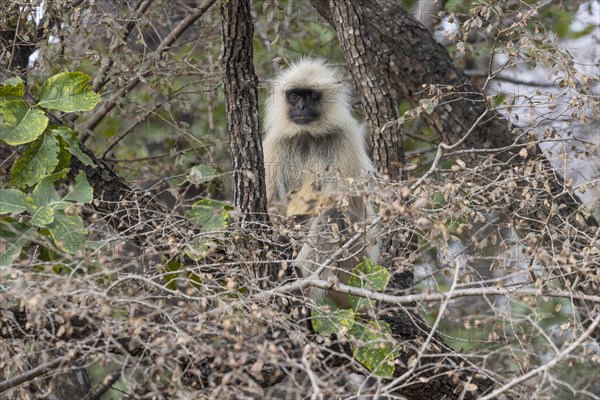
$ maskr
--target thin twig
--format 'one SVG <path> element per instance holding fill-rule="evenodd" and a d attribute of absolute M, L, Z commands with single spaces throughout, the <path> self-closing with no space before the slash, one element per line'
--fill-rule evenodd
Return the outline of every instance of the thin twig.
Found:
<path fill-rule="evenodd" d="M 446 144 L 443 142 L 439 144 L 437 153 L 430 169 L 416 182 L 410 187 L 410 190 L 413 191 L 417 188 L 430 176 L 437 170 L 438 164 L 444 153 L 443 151 L 452 150 L 459 146 L 466 141 L 469 136 L 473 133 L 475 129 L 488 113 L 489 109 L 486 109 L 477 119 L 472 125 L 466 133 L 460 140 L 455 143 L 451 145 Z"/>

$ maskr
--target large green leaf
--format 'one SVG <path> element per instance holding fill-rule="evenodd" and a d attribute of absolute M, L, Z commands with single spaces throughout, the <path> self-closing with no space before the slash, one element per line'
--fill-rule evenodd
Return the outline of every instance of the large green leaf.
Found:
<path fill-rule="evenodd" d="M 66 112 L 81 111 L 85 111 L 93 109 L 100 100 L 100 96 L 92 90 L 91 86 L 87 84 L 89 76 L 81 72 L 64 72 L 53 76 L 46 81 L 41 89 L 40 98 L 38 105 L 48 109 L 53 109 Z"/>
<path fill-rule="evenodd" d="M 27 146 L 22 156 L 15 161 L 11 174 L 11 183 L 21 187 L 34 185 L 45 177 L 52 173 L 58 164 L 59 145 L 57 139 L 50 135 L 43 135 L 34 142 Z"/>
<path fill-rule="evenodd" d="M 11 189 L 0 189 L 0 214 L 13 213 L 20 213 L 26 210 L 25 201 L 27 195 L 19 190 Z"/>
<path fill-rule="evenodd" d="M 83 248 L 86 232 L 84 228 L 82 219 L 76 215 L 66 215 L 63 211 L 57 210 L 54 215 L 54 220 L 48 227 L 51 235 L 57 245 L 64 251 L 70 253 L 74 253 Z"/>
<path fill-rule="evenodd" d="M 391 334 L 391 329 L 385 321 L 380 320 L 378 321 L 371 321 L 365 324 L 361 323 L 356 323 L 350 333 L 359 341 L 352 346 L 354 358 L 376 375 L 384 377 L 391 377 L 395 371 L 394 362 L 394 343 Z"/>
<path fill-rule="evenodd" d="M 349 285 L 356 287 L 366 288 L 373 291 L 382 291 L 387 285 L 389 283 L 390 275 L 387 269 L 377 264 L 369 258 L 365 257 L 362 262 L 353 269 L 351 277 L 349 279 Z"/>
<path fill-rule="evenodd" d="M 44 131 L 48 123 L 48 119 L 42 110 L 34 109 L 30 109 L 24 100 L 18 99 L 9 101 L 5 103 L 0 102 L 0 139 L 11 145 L 18 145 L 28 143 L 39 137 Z"/>
<path fill-rule="evenodd" d="M 76 178 L 76 183 L 72 190 L 63 198 L 63 201 L 72 201 L 80 203 L 91 203 L 93 200 L 93 189 L 89 184 L 83 171 L 80 171 Z"/>

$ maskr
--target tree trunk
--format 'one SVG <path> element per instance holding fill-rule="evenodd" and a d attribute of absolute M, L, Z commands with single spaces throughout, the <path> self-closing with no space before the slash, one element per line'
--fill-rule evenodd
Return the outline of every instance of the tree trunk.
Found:
<path fill-rule="evenodd" d="M 267 220 L 267 209 L 263 153 L 259 127 L 257 79 L 253 64 L 253 37 L 254 29 L 248 0 L 221 1 L 222 49 L 220 60 L 224 90 L 234 173 L 234 203 L 242 211 L 242 223 L 261 222 Z"/>
<path fill-rule="evenodd" d="M 372 158 L 381 176 L 387 175 L 391 180 L 396 181 L 405 178 L 404 166 L 405 162 L 400 126 L 396 122 L 398 118 L 398 104 L 389 91 L 389 73 L 385 67 L 387 63 L 384 55 L 372 51 L 372 40 L 369 32 L 364 23 L 360 10 L 362 6 L 361 1 L 357 2 L 331 0 L 330 4 L 336 31 L 347 62 L 351 70 L 355 85 L 360 93 L 367 120 L 371 129 Z"/>
<path fill-rule="evenodd" d="M 393 181 L 406 180 L 405 160 L 401 127 L 397 122 L 398 116 L 398 103 L 390 92 L 389 72 L 386 67 L 389 63 L 385 55 L 373 52 L 372 38 L 362 16 L 362 2 L 331 1 L 330 5 L 333 12 L 337 35 L 353 77 L 354 83 L 360 94 L 367 121 L 370 127 L 371 156 L 380 176 Z M 381 263 L 387 266 L 393 275 L 392 283 L 395 289 L 406 289 L 412 286 L 413 278 L 412 269 L 397 261 L 406 259 L 406 253 L 417 249 L 416 237 L 411 233 L 407 234 L 408 244 L 404 238 L 406 231 L 400 227 L 381 240 Z"/>

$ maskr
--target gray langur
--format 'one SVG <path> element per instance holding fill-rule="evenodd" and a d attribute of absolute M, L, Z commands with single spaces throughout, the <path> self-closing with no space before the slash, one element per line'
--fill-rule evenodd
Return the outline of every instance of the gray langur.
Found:
<path fill-rule="evenodd" d="M 319 59 L 302 59 L 281 73 L 274 82 L 265 110 L 265 136 L 263 144 L 265 160 L 268 207 L 284 217 L 311 216 L 307 239 L 293 264 L 307 277 L 313 272 L 356 233 L 356 227 L 364 226 L 374 212 L 365 197 L 356 188 L 357 183 L 365 182 L 375 171 L 366 150 L 365 136 L 361 126 L 352 114 L 350 93 L 336 70 Z M 379 245 L 367 234 L 347 248 L 347 252 L 326 268 L 319 276 L 328 280 L 336 276 L 341 283 L 347 283 L 351 270 L 367 256 L 377 262 L 379 258 Z M 348 307 L 347 296 L 334 291 L 311 288 L 308 296 L 319 303 L 327 293 L 340 307 Z"/>

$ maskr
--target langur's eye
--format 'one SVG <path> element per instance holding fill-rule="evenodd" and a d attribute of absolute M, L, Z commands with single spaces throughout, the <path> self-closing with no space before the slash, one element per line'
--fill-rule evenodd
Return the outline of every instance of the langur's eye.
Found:
<path fill-rule="evenodd" d="M 288 97 L 289 101 L 293 102 L 297 102 L 299 98 L 299 96 L 295 93 L 290 93 L 290 95 Z"/>
<path fill-rule="evenodd" d="M 320 99 L 320 95 L 319 93 L 315 91 L 311 91 L 309 94 L 309 98 L 314 101 L 316 101 Z"/>

